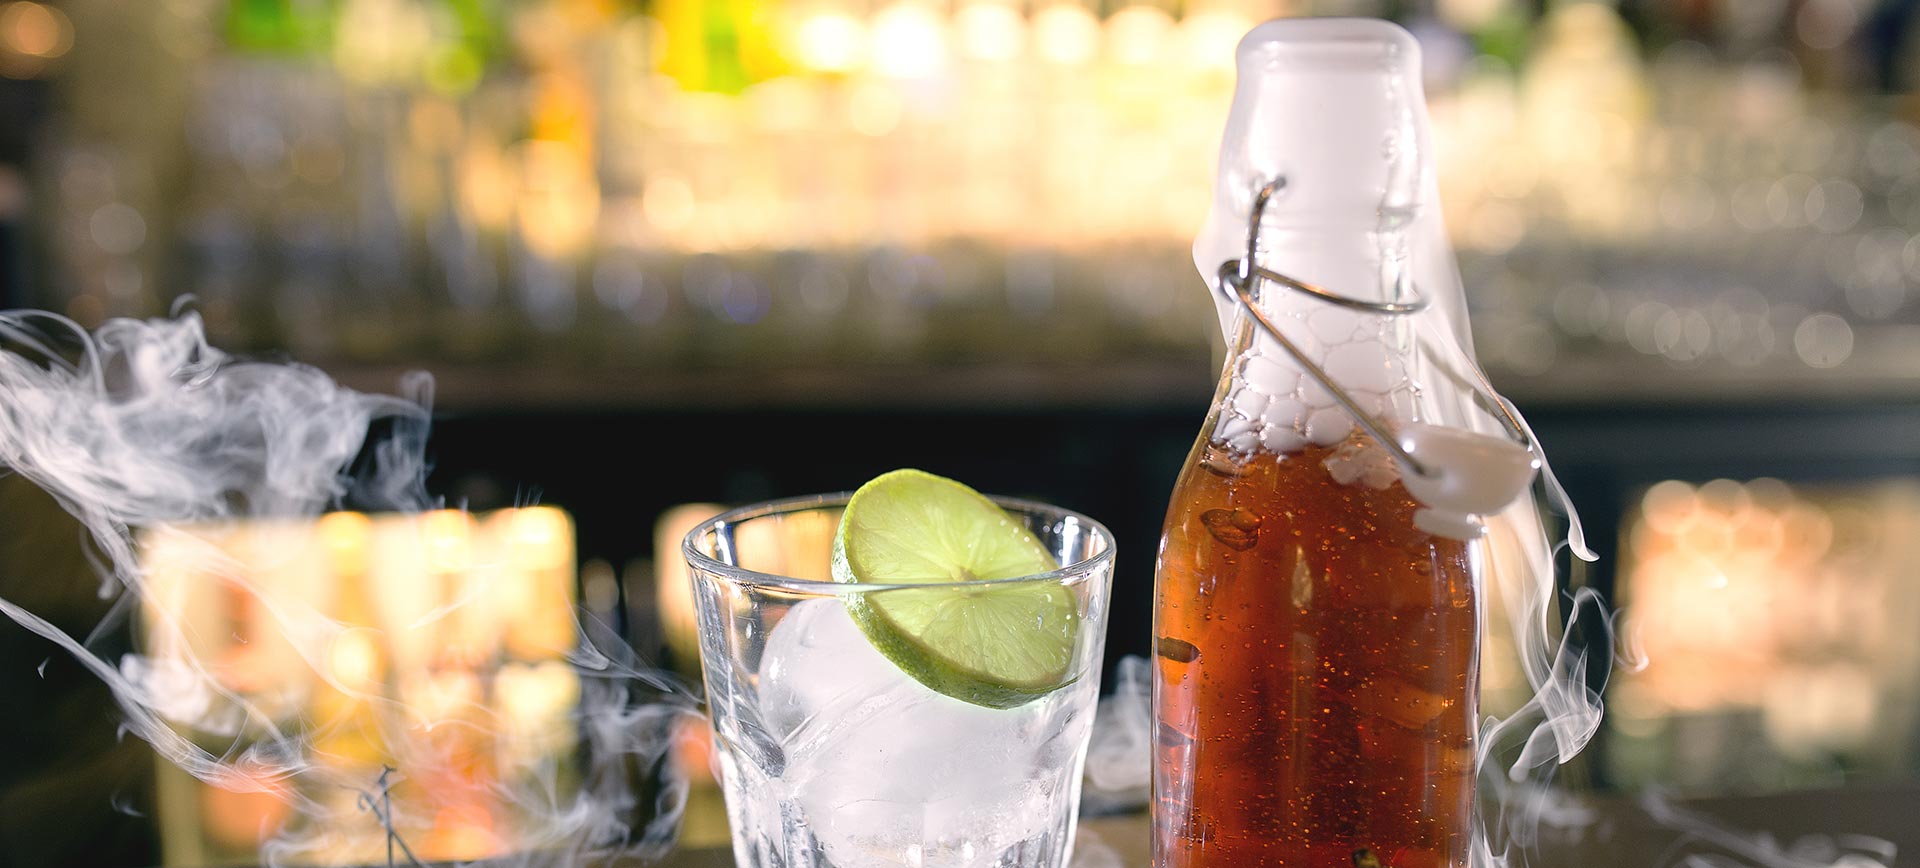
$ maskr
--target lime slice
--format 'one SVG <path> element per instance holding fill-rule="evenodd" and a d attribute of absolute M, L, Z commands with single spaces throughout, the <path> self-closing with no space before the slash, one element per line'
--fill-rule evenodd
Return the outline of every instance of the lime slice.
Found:
<path fill-rule="evenodd" d="M 1017 578 L 1055 570 L 1059 564 L 1038 539 L 992 501 L 963 484 L 917 470 L 895 470 L 863 485 L 848 502 L 833 544 L 833 576 L 838 582 L 938 586 L 925 588 L 901 588 L 851 596 L 847 611 L 876 649 L 924 686 L 962 701 L 994 708 L 1012 708 L 1066 685 L 1080 616 L 1072 590 L 1051 581 L 996 583 L 990 580 Z"/>

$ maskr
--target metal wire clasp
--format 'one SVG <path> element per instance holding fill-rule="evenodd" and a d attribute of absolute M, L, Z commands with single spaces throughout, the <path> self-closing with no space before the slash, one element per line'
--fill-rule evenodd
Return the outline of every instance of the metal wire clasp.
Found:
<path fill-rule="evenodd" d="M 1376 441 L 1382 445 L 1406 472 L 1426 477 L 1434 474 L 1405 449 L 1380 420 L 1360 407 L 1357 401 L 1320 366 L 1292 343 L 1255 303 L 1251 293 L 1255 280 L 1264 280 L 1330 304 L 1376 315 L 1399 316 L 1416 313 L 1428 307 L 1429 300 L 1414 287 L 1414 297 L 1407 301 L 1380 302 L 1357 299 L 1258 265 L 1256 260 L 1261 223 L 1270 199 L 1287 185 L 1284 175 L 1265 184 L 1255 195 L 1250 209 L 1245 258 L 1224 261 L 1217 272 L 1222 289 L 1230 289 L 1240 304 L 1263 329 Z M 1483 388 L 1475 389 L 1476 396 L 1497 410 L 1509 434 L 1531 453 L 1534 449 L 1532 441 L 1505 401 L 1498 398 L 1477 368 Z"/>

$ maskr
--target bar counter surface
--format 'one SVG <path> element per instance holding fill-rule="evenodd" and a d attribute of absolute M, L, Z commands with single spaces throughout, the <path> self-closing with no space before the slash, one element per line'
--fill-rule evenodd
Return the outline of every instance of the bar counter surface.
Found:
<path fill-rule="evenodd" d="M 1762 796 L 1671 801 L 1669 810 L 1684 813 L 1686 820 L 1657 822 L 1644 800 L 1598 799 L 1561 804 L 1554 822 L 1543 822 L 1537 850 L 1515 861 L 1514 868 L 1728 868 L 1859 868 L 1920 866 L 1920 783 L 1891 786 L 1866 786 Z M 1149 822 L 1143 813 L 1082 820 L 1081 837 L 1072 868 L 1150 868 Z M 678 851 L 654 864 L 661 868 L 728 868 L 735 865 L 729 850 L 710 848 Z M 1871 855 L 1880 842 L 1892 846 L 1897 854 L 1889 861 L 1842 861 L 1843 851 Z M 622 861 L 619 868 L 647 863 Z"/>

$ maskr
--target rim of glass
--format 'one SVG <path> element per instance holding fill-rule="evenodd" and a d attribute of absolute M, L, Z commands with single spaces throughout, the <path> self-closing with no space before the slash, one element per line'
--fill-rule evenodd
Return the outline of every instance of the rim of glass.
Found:
<path fill-rule="evenodd" d="M 1035 500 L 986 495 L 1003 508 L 1074 520 L 1105 541 L 1101 552 L 1048 572 L 1004 579 L 925 583 L 847 583 L 813 580 L 759 572 L 724 563 L 700 551 L 695 542 L 715 536 L 719 526 L 788 513 L 845 506 L 854 491 L 800 496 L 761 502 L 726 511 L 697 525 L 683 538 L 681 548 L 690 569 L 722 577 L 739 585 L 780 588 L 810 594 L 867 593 L 900 589 L 972 588 L 1044 582 L 1071 584 L 1088 579 L 1114 557 L 1115 539 L 1107 526 L 1084 514 Z"/>

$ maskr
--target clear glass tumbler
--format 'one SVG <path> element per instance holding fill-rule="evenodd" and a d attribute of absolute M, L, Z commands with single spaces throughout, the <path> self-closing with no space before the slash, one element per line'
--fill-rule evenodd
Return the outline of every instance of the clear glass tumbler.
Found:
<path fill-rule="evenodd" d="M 737 862 L 743 868 L 1061 868 L 1072 848 L 1084 761 L 1098 694 L 1114 543 L 1106 528 L 1084 515 L 1029 501 L 994 498 L 1052 551 L 1064 568 L 1030 577 L 952 585 L 835 584 L 830 577 L 831 543 L 849 493 L 763 503 L 728 512 L 693 529 L 683 544 L 694 586 L 706 687 Z M 873 646 L 848 614 L 847 604 L 870 594 L 982 593 L 1020 583 L 1050 583 L 1068 589 L 1078 608 L 1069 679 L 1064 686 L 1010 709 L 987 708 L 934 692 L 906 674 Z"/>

